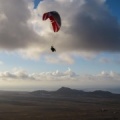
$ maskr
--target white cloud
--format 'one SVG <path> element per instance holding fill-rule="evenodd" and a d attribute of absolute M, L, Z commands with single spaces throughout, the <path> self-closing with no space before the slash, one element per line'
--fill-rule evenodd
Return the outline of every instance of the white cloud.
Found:
<path fill-rule="evenodd" d="M 5 89 L 11 88 L 17 90 L 17 86 L 19 86 L 19 90 L 25 90 L 21 88 L 26 88 L 26 90 L 30 90 L 28 89 L 31 88 L 31 90 L 44 88 L 45 89 L 53 89 L 58 88 L 62 86 L 65 86 L 73 88 L 82 89 L 92 88 L 93 89 L 98 89 L 113 88 L 120 87 L 120 73 L 117 73 L 112 71 L 108 72 L 102 71 L 101 73 L 94 75 L 81 75 L 74 72 L 69 68 L 67 68 L 69 69 L 63 72 L 57 70 L 52 72 L 51 72 L 31 73 L 31 74 L 21 69 L 15 69 L 15 70 L 11 72 L 5 71 L 7 72 L 0 72 L 0 86 Z"/>
<path fill-rule="evenodd" d="M 45 58 L 46 62 L 54 64 L 73 64 L 74 63 L 74 59 L 73 59 L 72 55 L 65 53 L 63 54 L 61 54 L 57 56 L 46 56 Z"/>

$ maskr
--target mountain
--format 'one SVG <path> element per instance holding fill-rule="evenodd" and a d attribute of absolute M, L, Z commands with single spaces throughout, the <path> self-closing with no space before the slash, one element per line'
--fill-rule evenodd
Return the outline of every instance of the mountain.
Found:
<path fill-rule="evenodd" d="M 65 87 L 62 87 L 56 91 L 55 92 L 55 93 L 60 94 L 66 94 L 66 95 L 70 94 L 68 95 L 73 94 L 77 94 L 75 95 L 79 94 L 83 94 L 84 92 L 85 91 L 73 89 Z"/>
<path fill-rule="evenodd" d="M 40 90 L 31 92 L 31 94 L 44 97 L 49 97 L 47 96 L 52 97 L 94 97 L 98 98 L 103 97 L 107 98 L 110 97 L 120 97 L 120 94 L 114 94 L 108 91 L 104 91 L 98 90 L 91 92 L 87 92 L 80 90 L 73 89 L 65 87 L 61 87 L 61 88 L 55 91 L 50 91 Z"/>

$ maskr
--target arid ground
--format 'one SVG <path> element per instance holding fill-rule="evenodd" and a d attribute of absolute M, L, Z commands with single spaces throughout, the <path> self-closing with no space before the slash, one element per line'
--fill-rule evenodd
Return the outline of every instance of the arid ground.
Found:
<path fill-rule="evenodd" d="M 115 98 L 91 97 L 61 97 L 47 96 L 49 97 L 44 96 L 40 96 L 34 95 L 28 92 L 0 92 L 0 120 L 120 120 L 120 100 L 119 98 Z"/>

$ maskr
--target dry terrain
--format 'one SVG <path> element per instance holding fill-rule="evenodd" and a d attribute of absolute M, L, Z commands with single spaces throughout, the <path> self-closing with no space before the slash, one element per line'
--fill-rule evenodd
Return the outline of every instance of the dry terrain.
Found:
<path fill-rule="evenodd" d="M 28 92 L 0 92 L 0 120 L 120 120 L 120 100 L 119 98 L 99 97 L 74 97 L 65 97 L 58 96 L 60 97 L 52 96 L 42 96 L 34 95 Z"/>

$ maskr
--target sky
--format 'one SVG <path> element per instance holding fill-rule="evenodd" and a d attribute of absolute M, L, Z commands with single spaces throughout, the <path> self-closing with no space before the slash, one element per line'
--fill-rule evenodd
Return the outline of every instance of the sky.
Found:
<path fill-rule="evenodd" d="M 87 90 L 109 90 L 112 92 L 120 93 L 120 26 L 120 4 L 119 0 L 40 0 L 11 0 L 7 1 L 3 0 L 0 0 L 0 90 L 10 90 L 27 91 L 31 91 L 40 89 L 49 90 L 55 90 L 63 86 L 72 88 L 76 89 Z M 50 11 L 56 11 L 60 14 L 61 18 L 62 25 L 58 33 L 53 33 L 49 20 L 43 21 L 41 16 L 46 12 Z M 53 44 L 57 51 L 53 54 L 50 49 L 50 48 Z"/>

